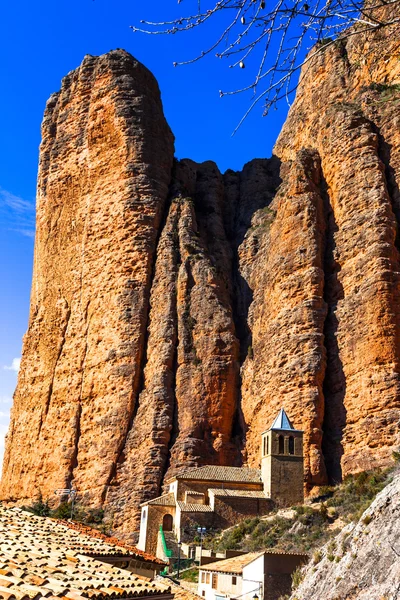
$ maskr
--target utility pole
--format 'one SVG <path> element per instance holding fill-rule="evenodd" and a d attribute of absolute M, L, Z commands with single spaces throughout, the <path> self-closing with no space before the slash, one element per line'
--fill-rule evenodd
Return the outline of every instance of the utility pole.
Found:
<path fill-rule="evenodd" d="M 181 547 L 182 543 L 179 539 L 178 544 L 178 559 L 177 576 L 178 581 L 180 577 L 180 567 L 181 551 Z"/>
<path fill-rule="evenodd" d="M 206 527 L 198 527 L 197 530 L 200 535 L 200 553 L 199 566 L 201 566 L 202 553 L 202 549 L 203 537 L 205 535 L 206 531 Z"/>
<path fill-rule="evenodd" d="M 67 496 L 71 498 L 71 513 L 70 520 L 72 521 L 73 519 L 75 503 L 75 498 L 77 493 L 75 489 L 71 487 L 71 489 L 64 488 L 62 489 L 58 489 L 54 491 L 54 494 L 60 496 Z"/>

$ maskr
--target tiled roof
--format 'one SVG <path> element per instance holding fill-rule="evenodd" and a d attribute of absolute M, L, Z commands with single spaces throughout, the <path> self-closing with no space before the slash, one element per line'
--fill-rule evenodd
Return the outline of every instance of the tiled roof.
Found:
<path fill-rule="evenodd" d="M 210 505 L 192 503 L 188 504 L 185 503 L 181 501 L 178 501 L 177 503 L 179 507 L 182 512 L 213 512 L 213 510 Z"/>
<path fill-rule="evenodd" d="M 118 555 L 122 553 L 129 553 L 129 557 L 146 562 L 159 564 L 164 566 L 166 563 L 154 556 L 128 544 L 122 540 L 114 537 L 109 537 L 97 530 L 77 522 L 63 521 L 57 521 L 68 528 L 78 532 L 93 539 L 89 541 L 81 536 L 80 539 L 84 543 L 83 552 L 85 555 L 100 556 L 105 556 Z M 101 548 L 99 539 L 106 543 L 103 547 L 103 551 L 100 551 Z M 89 543 L 91 546 L 87 547 Z"/>
<path fill-rule="evenodd" d="M 226 559 L 198 567 L 202 570 L 217 572 L 232 573 L 241 574 L 244 567 L 262 555 L 287 555 L 301 557 L 304 559 L 308 558 L 308 555 L 303 553 L 288 552 L 271 549 L 264 551 L 248 553 L 227 559 Z"/>
<path fill-rule="evenodd" d="M 173 493 L 168 493 L 149 501 L 142 504 L 141 506 L 150 505 L 172 506 L 175 506 L 175 498 Z"/>
<path fill-rule="evenodd" d="M 151 598 L 161 596 L 165 599 L 171 597 L 169 588 L 162 584 L 155 584 L 147 579 L 139 577 L 127 571 L 95 559 L 93 555 L 104 557 L 137 558 L 138 554 L 126 548 L 106 543 L 104 539 L 92 537 L 52 519 L 39 517 L 18 509 L 6 509 L 0 505 L 0 598 L 8 600 L 38 600 L 42 598 L 80 600 L 88 597 L 94 600 L 106 600 L 116 598 L 121 600 L 139 597 Z"/>
<path fill-rule="evenodd" d="M 270 428 L 270 430 L 296 431 L 291 422 L 284 409 L 282 407 L 281 409 Z"/>
<path fill-rule="evenodd" d="M 201 467 L 193 468 L 181 472 L 176 475 L 176 479 L 205 480 L 238 483 L 261 483 L 261 471 L 258 469 L 253 469 L 246 467 L 236 467 L 222 466 L 209 465 Z"/>
<path fill-rule="evenodd" d="M 207 491 L 215 496 L 233 497 L 252 498 L 263 499 L 267 499 L 267 497 L 263 491 L 253 490 L 235 490 L 223 489 L 211 488 Z"/>
<path fill-rule="evenodd" d="M 227 559 L 201 566 L 200 569 L 203 570 L 217 572 L 232 573 L 241 574 L 244 566 L 245 566 L 263 554 L 265 552 L 254 552 L 252 553 L 248 553 Z"/>

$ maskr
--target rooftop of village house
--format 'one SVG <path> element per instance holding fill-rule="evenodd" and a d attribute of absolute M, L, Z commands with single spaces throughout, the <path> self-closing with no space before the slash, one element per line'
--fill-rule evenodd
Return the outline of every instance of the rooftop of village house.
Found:
<path fill-rule="evenodd" d="M 243 568 L 258 558 L 263 555 L 279 555 L 286 556 L 307 557 L 307 555 L 299 553 L 276 551 L 278 550 L 263 550 L 256 552 L 252 552 L 206 564 L 201 566 L 200 569 L 206 571 L 234 574 L 238 575 L 242 574 Z"/>
<path fill-rule="evenodd" d="M 20 600 L 67 597 L 76 600 L 86 598 L 105 599 L 117 597 L 122 600 L 139 597 L 152 598 L 161 597 L 165 600 L 172 597 L 169 587 L 135 575 L 126 570 L 104 563 L 96 559 L 122 556 L 126 558 L 161 564 L 160 560 L 112 538 L 108 538 L 99 532 L 88 527 L 37 516 L 17 508 L 6 508 L 0 505 L 0 597 L 10 600 Z"/>
<path fill-rule="evenodd" d="M 184 470 L 180 472 L 166 482 L 169 483 L 177 479 L 192 480 L 217 481 L 240 483 L 261 483 L 261 474 L 260 470 L 247 467 L 235 467 L 212 465 L 205 465 L 205 466 Z"/>

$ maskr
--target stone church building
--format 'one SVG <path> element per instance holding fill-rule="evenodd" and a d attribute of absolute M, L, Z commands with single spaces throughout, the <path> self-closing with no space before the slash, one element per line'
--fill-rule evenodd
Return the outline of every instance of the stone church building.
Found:
<path fill-rule="evenodd" d="M 261 435 L 261 469 L 210 465 L 189 469 L 181 472 L 167 482 L 169 486 L 168 493 L 142 504 L 139 544 L 138 548 L 150 553 L 156 553 L 159 542 L 160 527 L 164 532 L 170 532 L 177 541 L 192 541 L 197 532 L 197 527 L 225 529 L 248 517 L 258 516 L 268 514 L 272 508 L 278 506 L 285 507 L 304 503 L 303 480 L 303 432 L 294 428 L 284 410 L 282 408 L 272 426 Z"/>

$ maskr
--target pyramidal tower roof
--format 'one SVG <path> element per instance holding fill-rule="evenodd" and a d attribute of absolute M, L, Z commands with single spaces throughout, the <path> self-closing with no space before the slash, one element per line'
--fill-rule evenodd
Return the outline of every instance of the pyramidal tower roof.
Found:
<path fill-rule="evenodd" d="M 275 420 L 270 428 L 270 429 L 275 430 L 275 429 L 284 430 L 291 430 L 295 431 L 295 430 L 286 413 L 284 409 L 282 408 L 281 408 L 279 413 Z"/>

